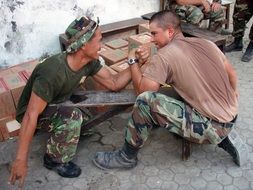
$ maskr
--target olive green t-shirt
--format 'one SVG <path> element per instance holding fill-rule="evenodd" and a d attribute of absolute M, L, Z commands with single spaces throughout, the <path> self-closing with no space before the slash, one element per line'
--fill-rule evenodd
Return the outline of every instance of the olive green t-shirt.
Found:
<path fill-rule="evenodd" d="M 16 116 L 17 121 L 21 122 L 27 107 L 32 91 L 38 96 L 48 103 L 58 103 L 63 102 L 69 99 L 74 89 L 78 87 L 83 76 L 91 76 L 95 74 L 100 70 L 102 66 L 99 60 L 93 61 L 87 64 L 82 68 L 78 71 L 74 71 L 69 67 L 66 59 L 67 55 L 66 53 L 60 53 L 49 58 L 43 61 L 43 62 L 36 66 L 23 91 L 19 101 L 17 109 Z"/>

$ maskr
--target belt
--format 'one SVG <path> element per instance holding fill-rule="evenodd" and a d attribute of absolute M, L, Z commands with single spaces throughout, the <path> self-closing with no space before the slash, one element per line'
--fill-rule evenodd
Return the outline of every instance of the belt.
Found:
<path fill-rule="evenodd" d="M 211 119 L 208 120 L 212 123 L 213 123 L 217 124 L 225 128 L 231 128 L 234 124 L 236 122 L 237 116 L 237 115 L 233 118 L 234 119 L 229 122 L 225 123 L 219 122 L 215 120 Z"/>

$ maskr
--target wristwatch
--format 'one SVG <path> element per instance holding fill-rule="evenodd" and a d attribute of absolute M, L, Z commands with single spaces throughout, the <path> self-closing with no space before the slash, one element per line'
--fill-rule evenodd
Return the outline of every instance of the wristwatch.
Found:
<path fill-rule="evenodd" d="M 132 64 L 138 63 L 138 59 L 134 58 L 129 58 L 127 62 L 129 65 L 134 65 Z"/>

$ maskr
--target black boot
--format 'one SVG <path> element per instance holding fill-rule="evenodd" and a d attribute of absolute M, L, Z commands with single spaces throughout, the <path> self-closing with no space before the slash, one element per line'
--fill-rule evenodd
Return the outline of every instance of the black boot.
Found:
<path fill-rule="evenodd" d="M 111 169 L 122 168 L 126 169 L 135 167 L 137 164 L 137 155 L 139 148 L 137 148 L 126 142 L 125 143 L 122 149 L 111 152 L 97 152 L 94 157 L 93 162 L 98 168 L 106 170 L 107 169 Z"/>
<path fill-rule="evenodd" d="M 249 62 L 253 57 L 253 41 L 251 41 L 248 46 L 246 50 L 241 59 L 241 61 L 245 62 Z"/>
<path fill-rule="evenodd" d="M 48 169 L 56 171 L 60 176 L 70 178 L 78 177 L 81 173 L 81 169 L 75 164 L 73 162 L 61 163 L 56 162 L 54 159 L 47 154 L 45 154 L 44 157 L 44 167 L 46 167 Z"/>
<path fill-rule="evenodd" d="M 242 37 L 238 37 L 240 38 L 235 38 L 233 43 L 228 46 L 225 47 L 225 52 L 238 51 L 242 51 L 243 48 Z"/>

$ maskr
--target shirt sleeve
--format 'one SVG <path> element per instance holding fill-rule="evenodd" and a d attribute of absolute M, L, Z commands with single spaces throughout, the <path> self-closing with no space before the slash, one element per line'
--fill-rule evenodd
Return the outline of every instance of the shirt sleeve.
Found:
<path fill-rule="evenodd" d="M 91 70 L 90 68 L 91 71 L 90 74 L 92 76 L 96 74 L 102 67 L 101 62 L 100 64 L 100 60 L 95 60 L 97 61 L 93 61 L 90 65 Z"/>
<path fill-rule="evenodd" d="M 43 77 L 37 77 L 34 82 L 33 84 L 32 91 L 38 96 L 48 103 L 49 103 L 53 100 L 54 94 L 54 86 L 53 88 L 52 83 L 50 83 Z"/>
<path fill-rule="evenodd" d="M 162 85 L 166 84 L 170 84 L 172 81 L 172 70 L 168 62 L 167 62 L 158 54 L 157 54 L 152 57 L 150 62 L 145 70 L 143 74 L 143 76 L 148 78 Z"/>

